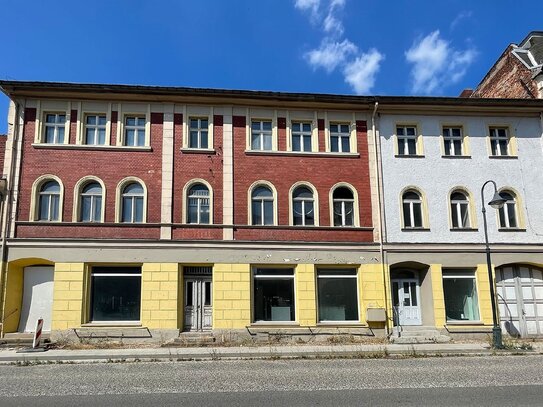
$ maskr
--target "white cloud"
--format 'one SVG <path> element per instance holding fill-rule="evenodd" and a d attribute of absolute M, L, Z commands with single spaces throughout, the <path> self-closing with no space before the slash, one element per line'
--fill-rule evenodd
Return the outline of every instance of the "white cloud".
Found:
<path fill-rule="evenodd" d="M 458 82 L 465 74 L 469 66 L 474 60 L 477 54 L 476 49 L 458 50 L 452 48 L 449 42 L 441 38 L 439 30 L 436 30 L 420 40 L 415 42 L 412 46 L 405 54 L 406 60 L 413 65 L 411 72 L 412 80 L 412 91 L 415 93 L 423 93 L 430 94 L 436 92 L 440 92 L 446 85 Z"/>
<path fill-rule="evenodd" d="M 320 4 L 320 0 L 295 0 L 295 7 L 303 11 L 309 11 L 312 18 L 313 19 L 319 18 L 318 17 Z"/>
<path fill-rule="evenodd" d="M 346 0 L 295 0 L 295 8 L 309 13 L 312 23 L 318 25 L 322 30 L 324 35 L 318 48 L 312 49 L 304 55 L 309 65 L 315 70 L 321 68 L 330 74 L 338 68 L 342 70 L 344 79 L 353 89 L 358 94 L 369 92 L 375 82 L 375 77 L 385 56 L 373 48 L 366 53 L 360 53 L 357 45 L 343 36 L 345 29 L 340 15 L 346 4 Z"/>
<path fill-rule="evenodd" d="M 375 77 L 380 68 L 380 65 L 385 56 L 375 49 L 370 49 L 367 53 L 363 53 L 353 61 L 345 65 L 344 72 L 345 81 L 353 88 L 356 94 L 367 94 L 375 84 Z"/>
<path fill-rule="evenodd" d="M 325 69 L 329 73 L 335 70 L 338 65 L 343 64 L 347 57 L 352 54 L 356 53 L 358 49 L 356 45 L 346 39 L 340 43 L 340 42 L 331 41 L 324 39 L 319 48 L 309 51 L 306 55 L 308 62 L 314 69 L 321 68 Z"/>
<path fill-rule="evenodd" d="M 473 14 L 473 12 L 471 11 L 461 11 L 451 23 L 450 26 L 450 30 L 452 30 L 456 28 L 456 27 L 462 20 L 471 18 Z"/>

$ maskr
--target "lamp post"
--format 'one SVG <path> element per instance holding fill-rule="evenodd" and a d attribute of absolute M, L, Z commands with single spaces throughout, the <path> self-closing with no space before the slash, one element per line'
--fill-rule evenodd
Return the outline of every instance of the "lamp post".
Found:
<path fill-rule="evenodd" d="M 482 213 L 483 213 L 484 229 L 486 252 L 486 256 L 489 280 L 492 310 L 493 320 L 493 347 L 499 349 L 503 348 L 502 335 L 502 331 L 499 322 L 498 310 L 496 301 L 494 280 L 491 263 L 491 253 L 489 245 L 487 225 L 485 201 L 484 196 L 484 189 L 487 184 L 491 183 L 494 188 L 494 195 L 491 201 L 487 202 L 493 209 L 501 209 L 504 205 L 506 201 L 498 192 L 496 184 L 493 180 L 488 180 L 483 185 L 481 189 Z"/>

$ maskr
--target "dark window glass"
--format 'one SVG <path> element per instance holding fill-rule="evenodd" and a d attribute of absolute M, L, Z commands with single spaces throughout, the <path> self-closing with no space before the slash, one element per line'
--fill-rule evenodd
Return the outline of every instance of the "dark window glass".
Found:
<path fill-rule="evenodd" d="M 104 268 L 100 267 L 93 269 L 91 280 L 92 289 L 91 302 L 91 321 L 140 321 L 141 285 L 141 270 L 132 268 Z"/>

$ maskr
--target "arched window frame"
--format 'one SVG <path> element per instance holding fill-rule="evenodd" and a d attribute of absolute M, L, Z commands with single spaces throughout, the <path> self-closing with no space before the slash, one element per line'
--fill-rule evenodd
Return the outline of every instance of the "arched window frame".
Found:
<path fill-rule="evenodd" d="M 248 205 L 248 225 L 252 225 L 252 196 L 253 192 L 257 187 L 262 186 L 268 187 L 272 191 L 273 201 L 273 225 L 264 225 L 267 226 L 278 226 L 278 219 L 277 212 L 278 214 L 277 197 L 277 192 L 275 186 L 271 182 L 264 180 L 260 180 L 255 182 L 249 187 L 248 192 L 248 197 L 247 201 Z"/>
<path fill-rule="evenodd" d="M 101 216 L 99 221 L 91 221 L 91 223 L 103 223 L 105 220 L 106 194 L 106 190 L 104 182 L 100 178 L 93 176 L 87 176 L 80 179 L 76 184 L 74 190 L 74 201 L 72 217 L 72 222 L 82 222 L 80 214 L 82 197 L 83 189 L 88 185 L 92 183 L 97 183 L 101 185 L 102 191 Z"/>
<path fill-rule="evenodd" d="M 299 187 L 305 187 L 311 190 L 313 194 L 314 225 L 305 225 L 309 227 L 319 226 L 319 199 L 318 192 L 314 185 L 309 182 L 305 181 L 301 181 L 292 185 L 289 191 L 289 225 L 294 226 L 294 207 L 293 203 L 294 195 L 294 191 Z M 300 224 L 295 226 L 301 226 Z"/>
<path fill-rule="evenodd" d="M 200 184 L 206 186 L 209 192 L 209 206 L 210 210 L 209 219 L 209 223 L 198 223 L 202 225 L 214 224 L 214 196 L 213 189 L 209 183 L 206 180 L 197 178 L 199 179 L 193 179 L 186 183 L 183 189 L 183 211 L 182 215 L 183 223 L 188 224 L 188 193 L 193 186 Z M 192 223 L 193 225 L 197 225 L 197 223 Z"/>
<path fill-rule="evenodd" d="M 142 187 L 144 192 L 143 201 L 143 218 L 141 223 L 147 223 L 147 212 L 148 192 L 146 184 L 138 177 L 126 177 L 118 183 L 116 190 L 116 199 L 115 222 L 118 223 L 126 223 L 122 221 L 122 196 L 124 188 L 129 184 L 134 182 L 139 183 Z"/>
<path fill-rule="evenodd" d="M 426 197 L 423 191 L 419 188 L 415 186 L 410 186 L 405 188 L 400 192 L 399 199 L 399 205 L 401 221 L 401 226 L 403 230 L 414 230 L 429 229 L 429 223 L 427 202 Z M 422 226 L 418 227 L 406 226 L 405 218 L 403 208 L 404 198 L 404 194 L 409 192 L 413 192 L 417 194 L 420 198 L 421 202 L 421 212 Z"/>
<path fill-rule="evenodd" d="M 515 205 L 515 214 L 517 225 L 514 227 L 506 226 L 502 226 L 500 220 L 500 211 L 505 209 L 508 204 L 506 203 L 503 209 L 496 210 L 496 219 L 498 230 L 512 230 L 523 229 L 525 228 L 524 219 L 521 209 L 522 207 L 522 200 L 520 194 L 514 189 L 510 187 L 505 187 L 497 191 L 501 194 L 506 193 L 510 194 L 513 198 Z"/>
<path fill-rule="evenodd" d="M 50 174 L 46 174 L 37 178 L 34 182 L 32 186 L 31 203 L 29 218 L 30 221 L 39 221 L 39 194 L 42 186 L 50 181 L 54 181 L 58 183 L 60 188 L 59 205 L 59 219 L 55 221 L 46 221 L 49 222 L 63 222 L 63 213 L 64 191 L 64 186 L 60 178 L 54 175 Z"/>
<path fill-rule="evenodd" d="M 477 229 L 477 219 L 476 210 L 473 197 L 470 191 L 464 187 L 458 186 L 453 188 L 449 191 L 447 203 L 448 212 L 449 216 L 449 225 L 451 230 L 472 230 Z M 454 217 L 452 206 L 452 195 L 456 193 L 461 193 L 466 197 L 468 205 L 468 209 L 469 227 L 453 227 L 453 215 Z"/>
<path fill-rule="evenodd" d="M 335 227 L 360 227 L 359 201 L 358 193 L 356 189 L 350 184 L 345 182 L 339 182 L 332 186 L 329 193 L 329 206 L 330 226 Z M 354 199 L 353 206 L 353 222 L 353 226 L 334 226 L 334 215 L 333 202 L 334 204 L 333 195 L 335 190 L 341 187 L 345 187 L 351 190 Z"/>

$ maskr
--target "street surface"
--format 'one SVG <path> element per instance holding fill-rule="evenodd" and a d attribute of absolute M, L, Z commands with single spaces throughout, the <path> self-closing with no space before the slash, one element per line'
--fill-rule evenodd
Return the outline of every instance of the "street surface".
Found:
<path fill-rule="evenodd" d="M 418 406 L 543 406 L 543 356 L 529 356 L 443 357 L 429 358 L 389 359 L 303 360 L 261 360 L 229 361 L 58 364 L 27 366 L 0 366 L 0 406 L 122 406 L 256 406 L 382 406 L 393 405 Z"/>

